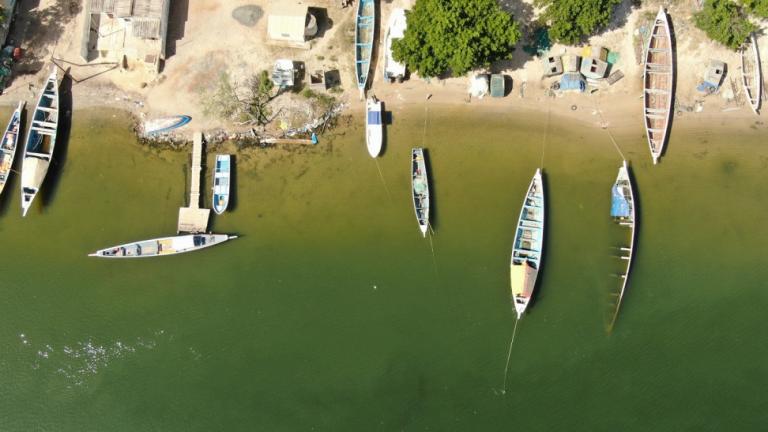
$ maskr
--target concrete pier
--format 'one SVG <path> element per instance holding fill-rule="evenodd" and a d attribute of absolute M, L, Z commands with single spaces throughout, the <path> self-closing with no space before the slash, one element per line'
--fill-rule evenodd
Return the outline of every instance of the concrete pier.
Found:
<path fill-rule="evenodd" d="M 193 137 L 193 147 L 191 173 L 189 207 L 184 207 L 180 208 L 178 221 L 177 232 L 200 233 L 206 231 L 210 214 L 210 209 L 200 208 L 200 192 L 203 138 L 202 133 L 196 132 Z"/>

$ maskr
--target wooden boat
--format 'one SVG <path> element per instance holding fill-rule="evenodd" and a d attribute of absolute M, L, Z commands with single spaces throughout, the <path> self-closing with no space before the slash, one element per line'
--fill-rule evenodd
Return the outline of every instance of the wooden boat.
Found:
<path fill-rule="evenodd" d="M 25 102 L 20 101 L 16 110 L 13 113 L 0 143 L 0 194 L 1 194 L 11 173 L 12 166 L 15 158 L 21 128 L 22 114 Z"/>
<path fill-rule="evenodd" d="M 405 78 L 406 72 L 406 68 L 405 64 L 395 61 L 392 55 L 392 42 L 397 39 L 403 39 L 407 24 L 405 10 L 400 8 L 392 9 L 385 38 L 385 54 L 383 67 L 384 71 L 384 78 L 389 81 L 396 81 L 400 82 Z"/>
<path fill-rule="evenodd" d="M 622 283 L 615 307 L 613 316 L 609 327 L 612 328 L 616 320 L 623 297 L 627 285 L 633 257 L 636 228 L 636 209 L 632 182 L 628 169 L 627 163 L 625 160 L 619 169 L 617 178 L 612 188 L 611 216 L 618 224 L 629 228 L 631 232 L 629 246 L 620 248 L 621 253 L 620 258 L 626 261 L 626 271 L 621 275 Z"/>
<path fill-rule="evenodd" d="M 755 114 L 759 114 L 762 92 L 762 81 L 760 59 L 756 38 L 753 32 L 745 43 L 741 50 L 741 62 L 742 68 L 741 73 L 743 86 L 750 106 Z"/>
<path fill-rule="evenodd" d="M 516 229 L 510 266 L 511 288 L 513 302 L 518 320 L 522 317 L 531 299 L 540 267 L 544 243 L 545 215 L 545 200 L 543 180 L 540 169 L 537 169 L 530 184 L 523 203 Z"/>
<path fill-rule="evenodd" d="M 383 143 L 383 111 L 382 102 L 373 97 L 368 98 L 366 106 L 367 110 L 366 121 L 366 142 L 368 151 L 371 157 L 375 158 L 380 154 Z"/>
<path fill-rule="evenodd" d="M 164 117 L 146 121 L 143 125 L 144 135 L 154 135 L 168 132 L 181 127 L 187 124 L 191 121 L 191 117 L 186 115 L 178 115 L 174 116 Z"/>
<path fill-rule="evenodd" d="M 415 213 L 420 230 L 423 236 L 426 237 L 429 224 L 430 194 L 428 180 L 428 175 L 423 148 L 412 148 L 411 172 L 412 176 L 412 194 Z"/>
<path fill-rule="evenodd" d="M 44 180 L 49 169 L 55 146 L 57 134 L 59 111 L 59 97 L 58 82 L 56 65 L 45 83 L 32 117 L 32 121 L 27 135 L 23 158 L 21 187 L 22 191 L 22 216 L 26 215 Z"/>
<path fill-rule="evenodd" d="M 663 151 L 668 135 L 672 110 L 674 79 L 673 54 L 670 27 L 666 12 L 660 7 L 652 30 L 646 46 L 646 53 L 643 78 L 644 86 L 644 116 L 647 138 L 654 164 L 656 164 Z"/>
<path fill-rule="evenodd" d="M 358 6 L 356 18 L 355 37 L 355 71 L 359 90 L 360 90 L 361 99 L 363 98 L 370 70 L 370 66 L 375 35 L 375 20 L 376 22 L 375 0 L 358 0 Z"/>
<path fill-rule="evenodd" d="M 166 256 L 196 251 L 216 245 L 238 237 L 224 234 L 190 234 L 147 240 L 115 246 L 100 250 L 88 255 L 93 257 L 110 258 L 138 258 L 162 256 Z"/>
<path fill-rule="evenodd" d="M 231 168 L 230 161 L 230 155 L 216 155 L 216 162 L 213 174 L 213 206 L 214 210 L 217 214 L 221 214 L 227 209 L 230 193 L 230 172 Z"/>

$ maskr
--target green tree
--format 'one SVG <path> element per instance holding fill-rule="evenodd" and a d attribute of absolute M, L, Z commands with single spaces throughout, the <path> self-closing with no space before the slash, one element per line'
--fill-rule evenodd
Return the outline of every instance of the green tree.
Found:
<path fill-rule="evenodd" d="M 214 88 L 201 92 L 201 101 L 204 113 L 225 120 L 233 121 L 242 124 L 256 124 L 263 125 L 269 123 L 271 111 L 268 105 L 275 96 L 272 95 L 273 84 L 267 71 L 263 71 L 258 75 L 253 75 L 247 78 L 243 85 L 233 82 L 227 72 L 222 72 Z"/>
<path fill-rule="evenodd" d="M 496 0 L 418 0 L 412 10 L 407 13 L 408 27 L 403 38 L 393 42 L 393 55 L 396 60 L 404 63 L 423 77 L 441 76 L 450 73 L 454 76 L 459 76 L 476 67 L 487 66 L 493 61 L 511 58 L 512 51 L 520 36 L 519 26 L 510 15 L 501 9 Z"/>
<path fill-rule="evenodd" d="M 747 10 L 752 14 L 762 18 L 768 18 L 768 0 L 743 0 L 742 2 Z"/>
<path fill-rule="evenodd" d="M 583 38 L 591 35 L 597 30 L 608 24 L 615 7 L 622 0 L 535 0 L 534 5 L 544 9 L 540 19 L 549 25 L 549 35 L 552 40 L 562 43 L 571 45 L 579 43 Z"/>
<path fill-rule="evenodd" d="M 753 24 L 749 22 L 741 6 L 730 0 L 707 0 L 702 10 L 694 15 L 694 19 L 695 25 L 706 33 L 708 37 L 732 49 L 738 49 L 746 39 L 756 28 Z"/>

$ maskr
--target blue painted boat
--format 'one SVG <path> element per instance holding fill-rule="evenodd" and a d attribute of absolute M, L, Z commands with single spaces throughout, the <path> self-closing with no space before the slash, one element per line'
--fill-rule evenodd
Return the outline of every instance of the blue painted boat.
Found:
<path fill-rule="evenodd" d="M 12 164 L 13 164 L 19 140 L 22 115 L 25 103 L 22 100 L 18 105 L 11 118 L 0 143 L 0 192 L 1 194 L 11 173 Z"/>
<path fill-rule="evenodd" d="M 170 116 L 146 121 L 143 126 L 144 134 L 148 136 L 158 134 L 165 133 L 183 126 L 187 124 L 191 121 L 191 117 L 186 115 L 177 115 L 175 116 Z"/>
<path fill-rule="evenodd" d="M 355 39 L 355 71 L 359 90 L 360 88 L 361 99 L 363 98 L 370 70 L 370 66 L 375 35 L 375 24 L 376 20 L 375 9 L 375 0 L 359 0 L 356 18 Z"/>
<path fill-rule="evenodd" d="M 621 276 L 622 281 L 621 286 L 621 290 L 618 295 L 615 306 L 614 313 L 608 329 L 612 329 L 616 321 L 627 285 L 632 263 L 635 245 L 636 231 L 636 209 L 632 182 L 626 160 L 619 169 L 617 178 L 612 188 L 611 195 L 611 217 L 620 225 L 630 229 L 630 241 L 628 246 L 620 247 L 620 258 L 626 261 L 626 270 Z"/>

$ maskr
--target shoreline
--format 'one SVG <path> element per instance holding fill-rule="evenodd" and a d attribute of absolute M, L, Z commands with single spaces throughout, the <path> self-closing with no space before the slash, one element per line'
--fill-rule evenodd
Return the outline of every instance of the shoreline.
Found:
<path fill-rule="evenodd" d="M 325 6 L 332 24 L 322 36 L 311 41 L 309 50 L 298 50 L 270 45 L 266 39 L 266 16 L 251 27 L 232 22 L 227 5 L 217 0 L 198 0 L 185 11 L 171 11 L 171 20 L 188 31 L 174 32 L 167 45 L 173 48 L 161 73 L 155 76 L 135 67 L 106 69 L 98 64 L 84 64 L 78 59 L 85 13 L 82 9 L 62 17 L 62 33 L 59 39 L 26 46 L 24 41 L 35 35 L 35 28 L 23 28 L 23 19 L 14 37 L 43 66 L 13 78 L 12 86 L 0 98 L 0 103 L 12 106 L 21 98 L 34 105 L 41 77 L 47 73 L 48 58 L 65 67 L 71 66 L 71 89 L 75 108 L 118 108 L 131 113 L 138 120 L 181 114 L 189 115 L 193 118 L 188 128 L 215 136 L 217 140 L 255 138 L 252 129 L 267 136 L 278 136 L 281 121 L 291 130 L 304 125 L 313 118 L 302 111 L 313 101 L 302 99 L 299 91 L 286 93 L 275 100 L 274 112 L 287 111 L 267 127 L 242 127 L 204 114 L 201 102 L 204 92 L 214 85 L 220 71 L 226 71 L 236 80 L 260 70 L 270 70 L 276 58 L 287 57 L 306 63 L 306 71 L 335 69 L 340 73 L 341 93 L 325 92 L 347 106 L 340 116 L 355 116 L 363 111 L 364 103 L 359 100 L 352 69 L 352 55 L 348 33 L 354 26 L 354 8 L 340 8 L 332 0 L 317 0 L 319 6 Z M 616 21 L 588 41 L 586 46 L 603 46 L 621 55 L 614 67 L 626 76 L 611 86 L 599 88 L 595 93 L 567 94 L 550 97 L 550 84 L 560 77 L 544 78 L 540 59 L 524 52 L 522 45 L 516 48 L 512 58 L 475 71 L 502 73 L 511 79 L 512 87 L 504 98 L 467 99 L 468 76 L 425 80 L 412 73 L 410 79 L 398 84 L 386 83 L 381 74 L 383 51 L 381 45 L 391 9 L 411 6 L 413 0 L 395 0 L 381 6 L 378 37 L 378 55 L 373 59 L 367 93 L 383 100 L 386 111 L 397 112 L 426 104 L 454 109 L 466 106 L 493 114 L 503 111 L 521 115 L 528 113 L 554 115 L 592 124 L 597 127 L 626 127 L 633 121 L 642 126 L 642 69 L 636 54 L 636 31 L 645 24 L 647 11 L 655 9 L 656 4 L 647 4 L 640 8 L 623 6 L 616 13 Z M 697 116 L 739 119 L 754 116 L 740 97 L 741 87 L 738 83 L 738 54 L 709 41 L 702 32 L 688 23 L 692 9 L 687 5 L 668 5 L 668 12 L 675 23 L 678 68 L 675 99 L 677 112 L 674 119 L 694 116 L 684 111 L 704 108 Z M 731 69 L 717 94 L 706 96 L 694 91 L 710 57 L 727 61 Z M 555 44 L 550 49 L 551 54 L 580 53 L 584 46 L 564 46 Z M 230 41 L 226 48 L 214 43 L 211 32 Z M 39 10 L 55 9 L 55 0 L 41 0 Z M 183 139 L 186 133 L 176 133 L 171 139 Z M 267 15 L 271 6 L 266 2 L 263 9 Z M 735 108 L 736 112 L 723 112 Z"/>

